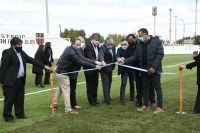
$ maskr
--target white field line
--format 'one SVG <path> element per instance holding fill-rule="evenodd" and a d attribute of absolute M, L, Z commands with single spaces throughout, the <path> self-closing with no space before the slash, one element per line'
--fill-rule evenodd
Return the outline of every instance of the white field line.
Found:
<path fill-rule="evenodd" d="M 165 66 L 162 68 L 166 68 L 175 67 L 181 65 L 182 65 L 192 62 L 193 61 L 188 61 L 186 62 L 185 62 L 173 65 Z M 185 66 L 183 66 L 183 67 L 184 67 Z"/>
<path fill-rule="evenodd" d="M 50 89 L 46 89 L 44 90 L 38 91 L 25 94 L 25 96 L 32 95 L 44 92 L 52 90 Z M 165 66 L 162 68 L 167 68 L 174 67 L 185 64 L 190 62 L 192 61 L 189 61 L 185 62 L 173 65 Z M 80 82 L 78 83 L 76 84 L 78 85 L 87 83 L 85 82 Z M 119 75 L 115 75 L 115 76 L 112 77 L 114 78 L 119 77 L 117 76 Z M 1 101 L 3 101 L 5 99 L 3 98 L 1 99 L 0 100 Z M 58 88 L 53 88 L 56 89 Z M 99 78 L 99 80 L 100 80 L 100 79 Z"/>

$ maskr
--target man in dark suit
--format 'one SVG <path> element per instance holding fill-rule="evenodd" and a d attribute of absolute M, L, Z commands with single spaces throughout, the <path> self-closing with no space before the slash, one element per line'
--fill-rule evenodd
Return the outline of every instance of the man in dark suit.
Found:
<path fill-rule="evenodd" d="M 85 72 L 86 84 L 87 89 L 87 93 L 88 101 L 91 106 L 97 106 L 98 103 L 99 105 L 99 101 L 97 99 L 98 86 L 99 72 L 98 70 L 95 70 L 91 71 Z M 94 33 L 93 35 L 92 33 L 91 39 L 91 43 L 90 41 L 87 45 L 86 43 L 86 48 L 84 49 L 84 53 L 85 57 L 90 59 L 98 61 L 99 60 L 98 57 L 99 48 L 100 34 L 98 33 Z M 83 67 L 86 69 L 90 69 L 92 67 Z"/>
<path fill-rule="evenodd" d="M 110 91 L 111 87 L 112 79 L 112 71 L 114 70 L 115 66 L 115 64 L 114 64 L 107 66 L 105 65 L 108 64 L 113 63 L 117 61 L 116 52 L 116 47 L 114 46 L 114 42 L 112 38 L 111 37 L 107 37 L 106 39 L 106 43 L 102 46 L 100 47 L 99 54 L 99 58 L 102 63 L 105 67 L 104 66 L 101 70 L 101 76 L 103 89 L 104 101 L 105 104 L 110 105 L 111 103 Z"/>
<path fill-rule="evenodd" d="M 26 119 L 28 118 L 24 111 L 24 99 L 25 89 L 24 89 L 26 77 L 26 63 L 29 63 L 34 64 L 42 68 L 44 68 L 50 70 L 50 68 L 38 62 L 32 58 L 27 55 L 22 49 L 22 40 L 16 37 L 13 37 L 10 42 L 11 44 L 11 48 L 4 50 L 2 54 L 0 70 L 0 86 L 2 87 L 4 96 L 4 105 L 3 116 L 6 122 L 14 123 L 15 122 L 14 118 L 12 114 L 12 107 L 14 103 L 15 112 L 15 116 L 19 119 Z"/>

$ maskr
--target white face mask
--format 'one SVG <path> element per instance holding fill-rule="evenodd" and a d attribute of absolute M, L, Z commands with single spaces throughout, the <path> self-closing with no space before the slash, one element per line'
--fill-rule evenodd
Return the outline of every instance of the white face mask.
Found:
<path fill-rule="evenodd" d="M 126 50 L 128 46 L 126 45 L 124 45 L 120 47 L 124 50 Z"/>
<path fill-rule="evenodd" d="M 138 39 L 142 42 L 144 42 L 145 41 L 143 35 L 142 37 L 138 37 Z"/>
<path fill-rule="evenodd" d="M 77 49 L 80 49 L 82 47 L 80 46 L 75 45 L 73 46 Z"/>
<path fill-rule="evenodd" d="M 81 43 L 81 47 L 83 50 L 86 46 L 85 45 L 85 43 Z"/>
<path fill-rule="evenodd" d="M 99 45 L 99 41 L 93 40 L 92 43 L 97 46 Z"/>

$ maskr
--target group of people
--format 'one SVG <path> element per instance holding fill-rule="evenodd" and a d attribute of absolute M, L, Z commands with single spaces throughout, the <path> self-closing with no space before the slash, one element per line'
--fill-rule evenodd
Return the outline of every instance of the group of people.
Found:
<path fill-rule="evenodd" d="M 66 47 L 56 64 L 56 72 L 58 79 L 58 88 L 55 94 L 54 103 L 55 104 L 54 108 L 58 109 L 58 100 L 62 94 L 65 107 L 65 114 L 77 114 L 80 112 L 72 110 L 82 108 L 77 104 L 76 95 L 76 89 L 78 73 L 82 66 L 84 71 L 86 81 L 87 95 L 89 106 L 97 106 L 101 102 L 97 99 L 98 95 L 99 74 L 101 76 L 104 100 L 103 103 L 109 105 L 112 103 L 112 99 L 110 95 L 112 82 L 112 74 L 116 64 L 118 64 L 118 73 L 121 77 L 120 96 L 119 100 L 122 105 L 125 105 L 125 88 L 129 77 L 130 91 L 130 99 L 136 103 L 137 111 L 142 112 L 148 110 L 151 105 L 157 102 L 157 109 L 152 113 L 157 114 L 163 112 L 163 94 L 160 81 L 162 70 L 162 60 L 164 56 L 164 52 L 162 42 L 156 37 L 149 35 L 147 29 L 143 28 L 138 30 L 138 38 L 134 34 L 130 34 L 120 42 L 120 46 L 117 50 L 112 37 L 107 37 L 104 44 L 100 45 L 100 39 L 101 37 L 99 33 L 93 33 L 91 37 L 90 42 L 85 44 L 83 37 L 78 37 L 72 40 L 72 45 Z M 12 108 L 14 104 L 15 113 L 16 119 L 27 119 L 30 117 L 24 113 L 24 102 L 26 74 L 26 63 L 30 63 L 33 64 L 33 71 L 36 75 L 35 81 L 35 85 L 42 87 L 42 80 L 41 80 L 43 68 L 46 72 L 45 84 L 49 84 L 49 73 L 52 72 L 53 54 L 50 42 L 46 42 L 45 46 L 40 45 L 35 55 L 35 59 L 28 56 L 22 49 L 22 39 L 15 37 L 10 40 L 11 47 L 3 51 L 1 60 L 0 71 L 0 86 L 3 90 L 4 100 L 3 116 L 6 122 L 12 123 L 16 122 L 12 113 Z M 200 54 L 194 51 L 193 56 L 195 61 L 186 65 L 187 70 L 197 66 L 197 78 L 198 90 L 197 97 L 194 109 L 194 113 L 200 113 L 200 88 L 199 86 L 200 82 L 199 78 L 200 68 Z M 147 72 L 131 69 L 134 67 L 141 68 L 147 70 Z M 135 87 L 137 93 L 135 95 Z M 154 100 L 156 96 L 158 100 Z"/>
<path fill-rule="evenodd" d="M 91 37 L 90 42 L 84 45 L 84 40 L 79 37 L 73 39 L 71 46 L 66 47 L 66 48 L 60 57 L 57 63 L 56 71 L 58 78 L 58 82 L 59 86 L 56 92 L 54 102 L 56 110 L 58 107 L 58 100 L 63 93 L 65 108 L 65 114 L 78 114 L 78 111 L 74 111 L 73 109 L 80 109 L 81 107 L 77 104 L 76 97 L 76 86 L 78 74 L 76 71 L 80 71 L 82 65 L 83 67 L 86 80 L 87 95 L 88 101 L 90 106 L 97 106 L 101 103 L 97 98 L 98 87 L 99 79 L 99 75 L 101 76 L 104 100 L 103 101 L 104 104 L 110 105 L 112 101 L 110 94 L 111 90 L 112 78 L 112 74 L 117 62 L 119 66 L 118 72 L 121 76 L 120 99 L 120 104 L 125 105 L 125 90 L 128 78 L 129 78 L 130 88 L 130 100 L 135 101 L 137 107 L 138 107 L 137 111 L 141 112 L 145 111 L 149 109 L 150 105 L 155 103 L 155 92 L 157 97 L 157 107 L 153 114 L 157 114 L 163 112 L 163 96 L 160 79 L 162 70 L 162 60 L 164 56 L 164 52 L 162 42 L 156 37 L 149 35 L 147 29 L 141 28 L 138 32 L 138 39 L 134 34 L 130 34 L 125 38 L 120 41 L 120 46 L 117 50 L 114 41 L 111 36 L 107 37 L 104 44 L 100 45 L 100 39 L 101 37 L 99 33 L 93 33 Z M 143 72 L 124 67 L 125 65 L 139 67 L 148 70 L 148 72 Z M 135 86 L 137 94 L 135 96 Z"/>

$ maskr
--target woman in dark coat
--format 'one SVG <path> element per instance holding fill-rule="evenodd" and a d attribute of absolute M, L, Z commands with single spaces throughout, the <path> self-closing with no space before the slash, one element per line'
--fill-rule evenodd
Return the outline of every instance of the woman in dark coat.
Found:
<path fill-rule="evenodd" d="M 49 66 L 51 67 L 53 62 L 54 62 L 53 56 L 53 52 L 51 47 L 51 43 L 50 42 L 46 42 L 45 45 L 45 49 L 44 50 L 46 57 L 47 58 L 49 62 Z M 50 77 L 50 73 L 47 71 L 45 71 L 44 85 L 45 84 L 49 84 L 50 82 L 49 81 Z"/>
<path fill-rule="evenodd" d="M 197 66 L 197 80 L 198 90 L 195 104 L 194 109 L 194 113 L 200 113 L 200 53 L 199 55 L 197 51 L 196 50 L 193 54 L 193 58 L 195 61 L 188 64 L 186 66 L 187 69 L 192 69 L 192 68 Z"/>
<path fill-rule="evenodd" d="M 48 65 L 49 63 L 48 59 L 45 54 L 44 49 L 44 45 L 39 45 L 38 49 L 35 54 L 35 57 L 34 58 L 39 62 L 43 64 Z M 44 87 L 42 84 L 43 69 L 35 65 L 33 65 L 32 72 L 32 73 L 36 74 L 35 79 L 35 86 L 40 87 Z"/>

